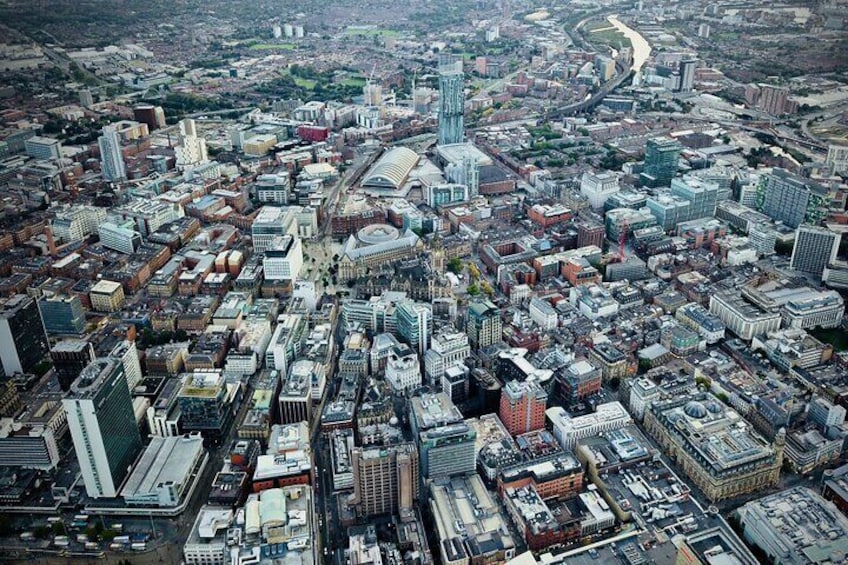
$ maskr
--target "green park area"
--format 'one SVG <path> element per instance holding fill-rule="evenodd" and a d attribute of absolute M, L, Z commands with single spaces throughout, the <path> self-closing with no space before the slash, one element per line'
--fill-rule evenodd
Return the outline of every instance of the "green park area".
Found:
<path fill-rule="evenodd" d="M 340 81 L 340 84 L 347 86 L 356 87 L 361 87 L 365 85 L 366 81 L 365 77 L 351 77 Z"/>
<path fill-rule="evenodd" d="M 607 45 L 616 49 L 624 47 L 630 47 L 632 42 L 623 33 L 609 25 L 590 33 L 587 38 L 590 43 Z"/>

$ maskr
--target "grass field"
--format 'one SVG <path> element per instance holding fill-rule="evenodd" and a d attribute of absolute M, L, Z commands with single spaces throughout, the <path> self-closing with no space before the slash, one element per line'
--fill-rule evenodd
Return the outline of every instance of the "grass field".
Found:
<path fill-rule="evenodd" d="M 355 28 L 347 27 L 344 32 L 345 35 L 381 36 L 388 37 L 395 37 L 401 33 L 395 30 L 379 28 Z"/>
<path fill-rule="evenodd" d="M 585 27 L 586 31 L 592 33 L 596 31 L 605 29 L 613 27 L 606 19 L 601 21 L 593 21 L 586 24 Z"/>
<path fill-rule="evenodd" d="M 600 31 L 590 33 L 587 38 L 588 42 L 605 44 L 617 49 L 620 47 L 630 47 L 632 42 L 619 31 L 615 29 L 604 29 Z"/>
<path fill-rule="evenodd" d="M 263 43 L 258 43 L 250 46 L 249 49 L 252 50 L 291 50 L 295 49 L 295 45 L 290 43 L 275 44 Z"/>
<path fill-rule="evenodd" d="M 293 77 L 294 81 L 297 86 L 311 90 L 315 87 L 316 81 L 308 79 L 297 77 Z"/>
<path fill-rule="evenodd" d="M 352 77 L 343 80 L 339 83 L 348 86 L 364 86 L 367 80 L 363 77 Z"/>

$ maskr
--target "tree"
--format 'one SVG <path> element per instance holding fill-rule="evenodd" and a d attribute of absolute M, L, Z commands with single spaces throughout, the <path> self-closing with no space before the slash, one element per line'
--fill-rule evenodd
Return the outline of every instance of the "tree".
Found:
<path fill-rule="evenodd" d="M 490 296 L 494 295 L 494 290 L 492 286 L 486 280 L 482 280 L 480 283 L 480 289 L 484 293 Z"/>
<path fill-rule="evenodd" d="M 456 274 L 460 273 L 463 267 L 461 259 L 457 257 L 454 257 L 448 262 L 447 267 L 448 270 Z"/>
<path fill-rule="evenodd" d="M 476 296 L 480 294 L 480 292 L 476 284 L 471 284 L 466 289 L 469 295 L 474 296 Z"/>

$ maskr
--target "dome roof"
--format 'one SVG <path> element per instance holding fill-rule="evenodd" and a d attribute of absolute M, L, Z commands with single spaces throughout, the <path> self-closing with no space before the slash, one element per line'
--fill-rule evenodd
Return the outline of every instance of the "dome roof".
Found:
<path fill-rule="evenodd" d="M 708 401 L 706 404 L 706 408 L 710 413 L 717 414 L 722 412 L 722 407 L 715 401 Z"/>
<path fill-rule="evenodd" d="M 707 416 L 707 408 L 701 402 L 692 400 L 685 405 L 684 410 L 685 414 L 692 418 L 700 419 Z"/>
<path fill-rule="evenodd" d="M 398 229 L 388 224 L 374 224 L 361 228 L 357 234 L 357 239 L 364 243 L 371 245 L 395 240 L 400 237 L 400 233 Z"/>

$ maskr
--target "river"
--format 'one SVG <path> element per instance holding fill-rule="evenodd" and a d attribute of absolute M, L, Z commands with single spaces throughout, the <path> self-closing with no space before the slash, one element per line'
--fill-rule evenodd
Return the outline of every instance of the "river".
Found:
<path fill-rule="evenodd" d="M 629 39 L 633 48 L 633 62 L 631 68 L 636 74 L 633 81 L 638 81 L 639 72 L 650 55 L 651 48 L 646 39 L 636 31 L 619 21 L 616 15 L 612 15 L 607 18 L 610 23 L 614 27 Z"/>

